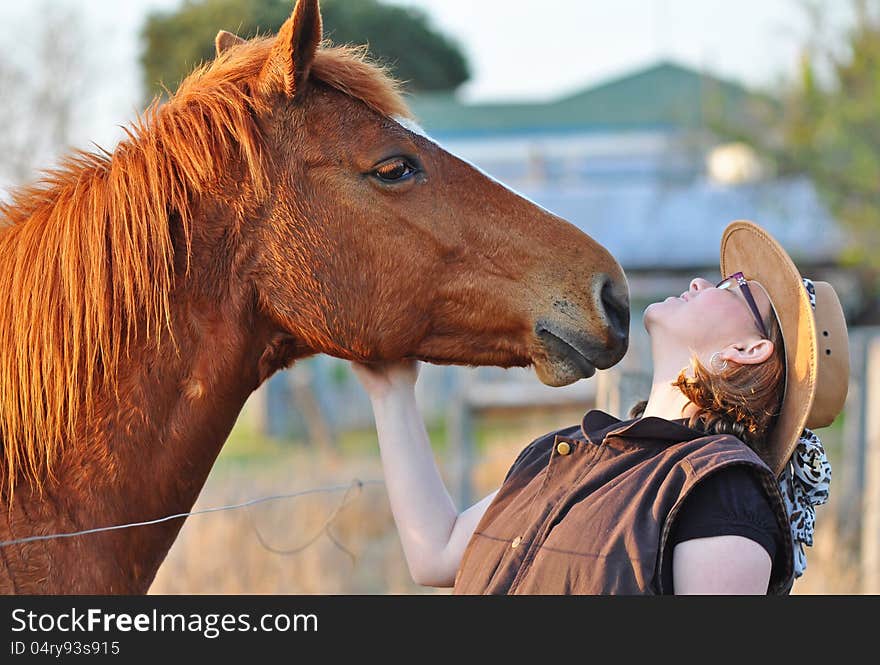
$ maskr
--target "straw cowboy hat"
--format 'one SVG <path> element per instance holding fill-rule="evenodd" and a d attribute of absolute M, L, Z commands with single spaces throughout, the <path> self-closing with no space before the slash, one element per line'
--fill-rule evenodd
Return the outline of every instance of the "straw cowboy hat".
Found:
<path fill-rule="evenodd" d="M 849 383 L 849 357 L 847 328 L 839 298 L 831 285 L 825 282 L 805 280 L 781 245 L 763 229 L 750 221 L 735 221 L 726 228 L 721 241 L 720 263 L 722 278 L 741 271 L 747 280 L 758 282 L 768 295 L 780 325 L 783 338 L 786 364 L 784 397 L 777 421 L 769 436 L 767 463 L 779 477 L 793 453 L 805 427 L 811 429 L 830 425 L 843 407 Z"/>

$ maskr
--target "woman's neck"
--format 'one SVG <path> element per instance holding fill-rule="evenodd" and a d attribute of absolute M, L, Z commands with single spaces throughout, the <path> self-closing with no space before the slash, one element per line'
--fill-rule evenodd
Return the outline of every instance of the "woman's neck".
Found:
<path fill-rule="evenodd" d="M 691 352 L 686 349 L 676 349 L 652 337 L 653 374 L 651 391 L 642 417 L 652 416 L 672 420 L 689 417 L 695 408 L 680 389 L 673 385 L 684 368 L 690 368 Z"/>

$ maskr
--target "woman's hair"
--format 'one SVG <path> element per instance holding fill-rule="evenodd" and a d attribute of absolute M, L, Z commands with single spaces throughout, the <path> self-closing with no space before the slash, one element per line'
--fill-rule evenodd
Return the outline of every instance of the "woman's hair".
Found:
<path fill-rule="evenodd" d="M 684 369 L 672 385 L 679 388 L 696 407 L 696 412 L 689 418 L 688 427 L 713 434 L 733 434 L 762 456 L 765 452 L 766 435 L 772 426 L 779 412 L 784 392 L 785 366 L 784 344 L 779 324 L 775 314 L 771 312 L 767 337 L 773 342 L 774 351 L 767 360 L 759 364 L 747 364 L 729 363 L 725 369 L 719 372 L 711 372 L 695 356 L 692 360 L 693 377 L 688 377 Z M 638 402 L 631 410 L 630 418 L 642 417 L 647 401 Z"/>

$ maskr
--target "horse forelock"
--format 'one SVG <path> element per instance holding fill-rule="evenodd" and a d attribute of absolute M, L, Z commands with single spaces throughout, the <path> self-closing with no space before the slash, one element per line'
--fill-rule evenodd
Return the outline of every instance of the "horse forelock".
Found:
<path fill-rule="evenodd" d="M 403 97 L 400 83 L 390 75 L 387 70 L 370 61 L 366 47 L 352 46 L 333 46 L 326 44 L 317 54 L 311 69 L 311 76 L 316 78 L 348 95 L 361 101 L 378 114 L 389 117 L 411 118 L 411 113 Z"/>
<path fill-rule="evenodd" d="M 0 293 L 7 294 L 0 302 L 0 440 L 3 450 L 0 484 L 10 498 L 20 475 L 41 487 L 63 442 L 83 420 L 93 418 L 97 389 L 118 390 L 118 368 L 134 335 L 141 332 L 147 341 L 160 343 L 165 332 L 172 340 L 170 295 L 174 284 L 174 251 L 170 217 L 177 215 L 184 239 L 188 266 L 192 237 L 191 198 L 207 191 L 233 162 L 243 163 L 255 194 L 260 195 L 267 186 L 265 146 L 253 112 L 259 107 L 244 81 L 258 75 L 272 44 L 267 37 L 233 49 L 192 73 L 165 104 L 153 103 L 128 129 L 113 153 L 74 152 L 35 184 L 12 191 L 10 202 L 0 205 Z M 365 58 L 365 50 L 349 47 L 325 47 L 318 51 L 310 75 L 363 102 L 382 116 L 410 115 L 395 81 Z"/>
<path fill-rule="evenodd" d="M 325 40 L 316 54 L 310 70 L 309 79 L 316 79 L 362 102 L 381 116 L 411 118 L 411 112 L 404 99 L 401 83 L 392 76 L 388 69 L 370 58 L 367 46 L 347 45 L 334 45 L 329 41 Z M 241 81 L 256 77 L 269 55 L 274 41 L 271 37 L 254 39 L 228 49 L 211 62 L 195 70 L 181 85 L 177 95 L 190 88 L 201 87 L 215 79 Z"/>

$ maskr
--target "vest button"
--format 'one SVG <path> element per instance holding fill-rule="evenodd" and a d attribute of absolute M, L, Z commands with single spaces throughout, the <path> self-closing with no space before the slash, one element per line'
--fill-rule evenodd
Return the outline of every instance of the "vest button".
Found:
<path fill-rule="evenodd" d="M 511 547 L 512 549 L 516 549 L 522 541 L 521 537 L 517 536 L 511 543 Z"/>
<path fill-rule="evenodd" d="M 567 455 L 571 452 L 571 447 L 569 443 L 563 441 L 558 444 L 556 449 L 559 455 Z"/>

